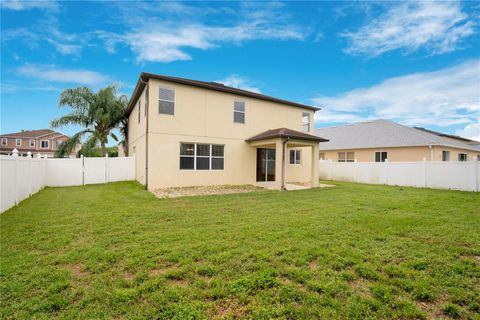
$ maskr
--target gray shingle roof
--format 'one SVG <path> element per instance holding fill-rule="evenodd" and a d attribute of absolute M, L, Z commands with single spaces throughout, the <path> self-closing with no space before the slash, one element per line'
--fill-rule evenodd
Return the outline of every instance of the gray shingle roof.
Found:
<path fill-rule="evenodd" d="M 393 122 L 385 120 L 373 120 L 346 125 L 316 129 L 316 134 L 321 137 L 329 140 L 329 142 L 325 142 L 320 145 L 320 150 L 356 149 L 369 148 L 420 146 L 437 145 L 459 148 L 475 151 L 480 151 L 480 148 L 475 146 L 439 136 L 431 133 L 406 126 Z"/>

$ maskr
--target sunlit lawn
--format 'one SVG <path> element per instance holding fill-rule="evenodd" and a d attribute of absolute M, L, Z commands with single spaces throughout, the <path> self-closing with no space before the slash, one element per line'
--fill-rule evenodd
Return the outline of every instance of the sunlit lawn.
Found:
<path fill-rule="evenodd" d="M 65 188 L 47 188 L 0 216 L 1 230 L 0 318 L 141 319 L 253 318 L 260 319 L 282 318 L 299 319 L 432 318 L 453 317 L 476 320 L 480 311 L 480 195 L 475 193 L 366 185 L 340 184 L 336 187 L 288 192 L 270 191 L 228 195 L 157 199 L 136 182 Z"/>

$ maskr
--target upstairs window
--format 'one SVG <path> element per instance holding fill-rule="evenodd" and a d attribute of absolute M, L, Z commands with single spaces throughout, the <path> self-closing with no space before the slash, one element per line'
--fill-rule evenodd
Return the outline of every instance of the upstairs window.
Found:
<path fill-rule="evenodd" d="M 468 161 L 468 154 L 464 153 L 459 153 L 458 156 L 458 161 Z"/>
<path fill-rule="evenodd" d="M 450 161 L 450 151 L 442 151 L 442 161 Z"/>
<path fill-rule="evenodd" d="M 49 147 L 49 141 L 47 140 L 41 140 L 41 148 L 44 149 L 48 149 Z"/>
<path fill-rule="evenodd" d="M 21 146 L 22 144 L 22 140 L 20 139 L 16 139 L 16 146 Z"/>
<path fill-rule="evenodd" d="M 29 142 L 29 146 L 31 147 L 35 147 L 35 140 L 34 139 L 30 139 Z"/>
<path fill-rule="evenodd" d="M 290 150 L 290 159 L 289 163 L 292 164 L 301 164 L 301 150 Z"/>
<path fill-rule="evenodd" d="M 306 112 L 302 112 L 302 131 L 305 132 L 309 132 L 310 130 L 310 113 Z"/>
<path fill-rule="evenodd" d="M 172 89 L 163 88 L 159 88 L 159 113 L 162 114 L 174 115 L 175 107 L 175 91 Z"/>
<path fill-rule="evenodd" d="M 141 101 L 139 98 L 138 103 L 138 108 L 137 112 L 138 122 L 139 124 L 141 120 Z"/>
<path fill-rule="evenodd" d="M 386 152 L 375 152 L 375 162 L 383 162 L 387 161 L 388 157 L 388 153 Z"/>
<path fill-rule="evenodd" d="M 234 122 L 237 123 L 245 123 L 245 102 L 239 101 L 234 101 Z"/>
<path fill-rule="evenodd" d="M 1 145 L 3 146 L 7 145 L 8 139 L 6 138 L 1 138 Z"/>
<path fill-rule="evenodd" d="M 338 162 L 354 162 L 354 152 L 338 152 Z"/>
<path fill-rule="evenodd" d="M 180 170 L 224 170 L 224 146 L 222 145 L 203 144 L 185 143 L 181 143 L 180 148 Z"/>

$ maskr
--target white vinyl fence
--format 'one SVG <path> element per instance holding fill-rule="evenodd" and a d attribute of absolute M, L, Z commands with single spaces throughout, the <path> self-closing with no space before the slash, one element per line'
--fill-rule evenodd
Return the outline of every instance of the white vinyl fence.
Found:
<path fill-rule="evenodd" d="M 435 162 L 431 161 L 411 162 L 385 162 L 381 163 L 369 162 L 334 162 L 330 160 L 320 160 L 319 167 L 319 171 L 320 179 L 372 184 L 379 184 L 405 186 L 472 191 L 480 191 L 480 161 L 458 162 Z"/>
<path fill-rule="evenodd" d="M 87 184 L 105 183 L 119 181 L 135 180 L 135 161 L 134 157 L 102 158 L 66 158 L 62 159 L 58 158 L 40 158 L 24 157 L 0 155 L 0 164 L 1 184 L 0 213 L 14 206 L 31 195 L 39 191 L 46 186 L 75 186 Z"/>

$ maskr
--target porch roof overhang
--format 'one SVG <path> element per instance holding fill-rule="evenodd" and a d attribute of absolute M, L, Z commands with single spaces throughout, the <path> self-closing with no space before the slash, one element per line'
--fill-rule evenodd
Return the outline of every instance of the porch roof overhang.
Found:
<path fill-rule="evenodd" d="M 329 140 L 317 136 L 294 130 L 286 128 L 279 128 L 275 129 L 271 129 L 256 135 L 246 140 L 245 141 L 251 144 L 257 144 L 263 142 L 269 142 L 278 138 L 283 139 L 289 140 L 291 142 L 301 142 L 310 144 L 329 141 Z"/>

